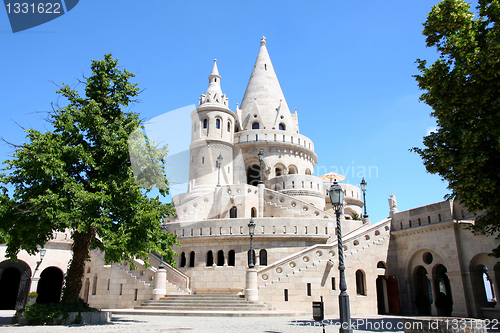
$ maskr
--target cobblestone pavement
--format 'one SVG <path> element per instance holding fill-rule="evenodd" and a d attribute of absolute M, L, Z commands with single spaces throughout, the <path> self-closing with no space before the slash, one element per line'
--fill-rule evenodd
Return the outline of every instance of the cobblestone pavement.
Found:
<path fill-rule="evenodd" d="M 6 333 L 10 332 L 25 333 L 80 332 L 78 331 L 105 333 L 128 332 L 165 332 L 228 333 L 293 333 L 297 332 L 304 333 L 322 333 L 322 326 L 309 318 L 269 317 L 204 317 L 137 315 L 113 315 L 112 323 L 103 325 L 42 326 L 19 326 L 9 324 L 14 311 L 0 311 L 0 333 Z M 358 319 L 358 325 L 353 332 L 403 332 L 397 329 L 397 323 L 401 323 L 401 318 L 380 317 L 362 321 Z M 325 333 L 335 333 L 339 331 L 338 320 L 325 320 Z"/>

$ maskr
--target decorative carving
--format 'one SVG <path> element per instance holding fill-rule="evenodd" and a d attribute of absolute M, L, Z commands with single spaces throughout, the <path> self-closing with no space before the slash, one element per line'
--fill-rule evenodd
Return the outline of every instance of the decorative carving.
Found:
<path fill-rule="evenodd" d="M 398 212 L 397 203 L 397 202 L 396 198 L 394 194 L 390 194 L 390 198 L 388 200 L 391 213 L 392 212 Z"/>

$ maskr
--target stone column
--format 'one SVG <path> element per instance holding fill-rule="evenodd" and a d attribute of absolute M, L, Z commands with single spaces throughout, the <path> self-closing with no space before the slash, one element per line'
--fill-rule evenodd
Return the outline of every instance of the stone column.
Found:
<path fill-rule="evenodd" d="M 439 292 L 439 290 L 436 290 L 435 286 L 434 275 L 432 274 L 427 274 L 427 277 L 430 282 L 431 286 L 432 293 L 432 297 L 431 312 L 433 316 L 437 316 L 437 309 L 435 303 L 435 301 Z"/>
<path fill-rule="evenodd" d="M 264 199 L 265 185 L 263 184 L 258 184 L 258 209 L 257 216 L 260 217 L 264 217 Z"/>
<path fill-rule="evenodd" d="M 496 271 L 493 270 L 495 269 L 492 269 L 490 275 L 491 282 L 493 286 L 495 295 L 494 296 L 497 302 L 495 306 L 496 309 L 500 309 L 500 284 L 499 286 L 500 280 L 500 272 Z"/>
<path fill-rule="evenodd" d="M 248 268 L 246 272 L 246 280 L 245 297 L 247 301 L 253 302 L 257 302 L 259 299 L 258 295 L 257 274 L 257 270 L 254 268 Z"/>
<path fill-rule="evenodd" d="M 162 297 L 164 297 L 166 293 L 167 280 L 167 273 L 165 269 L 164 268 L 160 268 L 156 271 L 155 276 L 155 288 L 153 291 L 154 300 L 158 300 Z"/>

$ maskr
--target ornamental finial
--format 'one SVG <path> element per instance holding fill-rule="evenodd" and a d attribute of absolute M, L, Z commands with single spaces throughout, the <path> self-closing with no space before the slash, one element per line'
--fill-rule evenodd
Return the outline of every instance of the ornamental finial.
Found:
<path fill-rule="evenodd" d="M 261 45 L 266 45 L 266 38 L 267 37 L 263 36 L 261 38 Z"/>

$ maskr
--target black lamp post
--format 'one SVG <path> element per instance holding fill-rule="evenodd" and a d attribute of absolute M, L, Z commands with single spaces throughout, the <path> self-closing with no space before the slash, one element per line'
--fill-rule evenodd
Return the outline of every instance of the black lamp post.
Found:
<path fill-rule="evenodd" d="M 167 224 L 165 223 L 161 223 L 160 228 L 162 232 L 167 232 L 168 230 Z M 165 267 L 163 263 L 163 255 L 160 255 L 160 263 L 158 267 L 158 269 L 164 269 Z"/>
<path fill-rule="evenodd" d="M 222 186 L 220 184 L 220 171 L 223 158 L 221 152 L 220 155 L 217 157 L 216 166 L 218 169 L 218 182 L 217 187 L 218 187 Z"/>
<path fill-rule="evenodd" d="M 33 277 L 34 277 L 36 272 L 39 268 L 39 267 L 41 264 L 46 253 L 46 249 L 43 248 L 39 251 L 40 255 L 40 260 L 36 262 L 36 266 L 34 271 L 33 273 Z"/>
<path fill-rule="evenodd" d="M 336 182 L 334 182 L 329 189 L 329 196 L 336 215 L 337 223 L 338 248 L 339 256 L 339 264 L 338 268 L 340 273 L 340 289 L 341 293 L 339 294 L 340 326 L 339 333 L 352 333 L 352 330 L 350 326 L 350 312 L 349 297 L 346 291 L 347 289 L 345 277 L 345 272 L 342 237 L 340 217 L 341 209 L 343 205 L 344 193 L 340 185 Z"/>
<path fill-rule="evenodd" d="M 254 264 L 253 245 L 253 237 L 255 233 L 255 229 L 256 225 L 254 221 L 252 216 L 248 225 L 250 238 L 250 253 L 249 258 L 250 258 L 248 267 L 251 269 L 252 269 L 256 266 Z"/>
<path fill-rule="evenodd" d="M 364 176 L 360 184 L 363 193 L 364 209 L 364 213 L 363 218 L 368 218 L 368 215 L 366 211 L 366 201 L 365 197 L 366 189 L 367 182 L 364 180 Z"/>
<path fill-rule="evenodd" d="M 259 184 L 263 184 L 262 177 L 262 168 L 263 156 L 264 154 L 262 149 L 260 149 L 258 155 L 260 166 L 259 180 Z"/>

